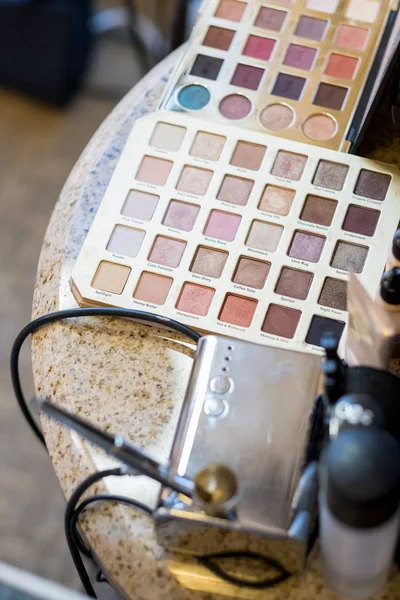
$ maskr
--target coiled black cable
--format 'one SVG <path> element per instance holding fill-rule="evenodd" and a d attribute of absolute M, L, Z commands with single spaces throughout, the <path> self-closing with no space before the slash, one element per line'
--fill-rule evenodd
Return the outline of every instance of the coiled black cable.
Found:
<path fill-rule="evenodd" d="M 19 358 L 22 345 L 29 336 L 46 326 L 66 319 L 75 318 L 80 318 L 96 316 L 101 317 L 113 317 L 143 321 L 164 327 L 178 332 L 184 335 L 197 344 L 201 335 L 189 327 L 174 320 L 163 316 L 132 309 L 98 307 L 88 308 L 68 309 L 54 312 L 40 317 L 32 321 L 22 329 L 16 338 L 12 347 L 10 359 L 10 364 L 11 378 L 14 392 L 21 411 L 33 432 L 42 444 L 45 445 L 44 437 L 29 408 L 23 392 L 21 382 L 19 370 Z"/>

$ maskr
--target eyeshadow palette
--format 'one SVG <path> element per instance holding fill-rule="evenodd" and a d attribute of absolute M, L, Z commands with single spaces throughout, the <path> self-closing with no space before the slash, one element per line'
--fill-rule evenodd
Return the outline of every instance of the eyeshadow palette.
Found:
<path fill-rule="evenodd" d="M 203 119 L 224 123 L 231 121 L 244 128 L 263 131 L 284 138 L 347 152 L 352 147 L 348 137 L 353 137 L 352 120 L 357 108 L 368 103 L 363 93 L 383 35 L 392 11 L 391 0 L 274 0 L 267 2 L 263 0 L 210 0 L 194 28 L 187 53 L 174 75 L 162 102 L 162 107 L 174 111 L 185 111 Z"/>
<path fill-rule="evenodd" d="M 244 130 L 233 125 L 206 125 L 190 115 L 159 111 L 136 122 L 72 273 L 72 288 L 79 303 L 84 306 L 97 304 L 139 309 L 168 316 L 204 331 L 234 336 L 254 342 L 318 353 L 321 334 L 328 329 L 342 334 L 347 320 L 346 305 L 347 278 L 350 272 L 358 273 L 365 286 L 373 295 L 385 265 L 387 248 L 400 218 L 400 178 L 396 168 L 358 157 Z"/>

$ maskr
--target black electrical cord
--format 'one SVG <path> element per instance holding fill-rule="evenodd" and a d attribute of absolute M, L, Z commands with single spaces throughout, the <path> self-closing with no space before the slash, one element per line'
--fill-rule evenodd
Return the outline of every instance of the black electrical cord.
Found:
<path fill-rule="evenodd" d="M 227 551 L 225 552 L 215 553 L 201 556 L 197 559 L 212 572 L 224 580 L 235 585 L 259 589 L 265 589 L 274 587 L 291 577 L 291 573 L 285 569 L 281 563 L 276 560 L 254 552 L 248 551 Z M 223 558 L 247 558 L 255 560 L 262 561 L 277 571 L 277 575 L 273 577 L 269 577 L 265 579 L 255 580 L 242 579 L 222 569 L 214 560 Z"/>
<path fill-rule="evenodd" d="M 292 575 L 278 561 L 260 554 L 248 551 L 228 551 L 226 552 L 214 553 L 196 557 L 199 562 L 220 578 L 235 585 L 257 589 L 271 588 L 287 580 Z M 98 502 L 116 502 L 139 509 L 152 517 L 153 512 L 149 507 L 138 501 L 122 496 L 110 494 L 100 494 L 87 498 L 79 503 L 80 499 L 93 484 L 105 477 L 126 475 L 126 471 L 118 468 L 100 472 L 90 476 L 81 483 L 72 495 L 67 504 L 65 515 L 65 531 L 68 544 L 75 566 L 88 596 L 96 598 L 95 592 L 88 576 L 80 552 L 92 559 L 92 554 L 83 542 L 78 532 L 78 520 L 83 511 L 92 504 Z M 263 561 L 268 567 L 274 569 L 277 575 L 259 580 L 244 579 L 228 572 L 218 565 L 217 560 L 230 558 Z M 103 577 L 101 581 L 107 581 Z"/>
<path fill-rule="evenodd" d="M 116 476 L 118 477 L 126 475 L 126 470 L 122 468 L 115 468 L 94 473 L 85 479 L 76 489 L 71 496 L 67 503 L 64 520 L 65 533 L 69 549 L 80 579 L 87 595 L 91 597 L 96 598 L 95 592 L 87 572 L 80 553 L 82 550 L 83 543 L 77 533 L 77 525 L 78 519 L 82 511 L 89 505 L 94 502 L 101 501 L 115 501 L 138 508 L 150 515 L 152 514 L 151 509 L 145 505 L 132 499 L 120 496 L 109 494 L 103 494 L 94 496 L 87 499 L 78 504 L 81 498 L 92 485 L 104 478 L 111 476 Z M 83 552 L 86 556 L 91 557 L 90 552 L 85 546 Z"/>
<path fill-rule="evenodd" d="M 45 444 L 44 436 L 33 417 L 23 393 L 19 370 L 19 357 L 22 346 L 26 339 L 31 335 L 47 325 L 71 318 L 80 318 L 96 316 L 105 317 L 115 317 L 149 322 L 178 332 L 184 335 L 197 344 L 201 335 L 192 329 L 172 319 L 158 315 L 132 309 L 98 307 L 90 308 L 68 309 L 54 312 L 40 317 L 32 321 L 22 329 L 16 338 L 12 347 L 10 359 L 10 367 L 12 384 L 15 395 L 20 408 L 26 420 L 36 436 L 44 446 Z"/>

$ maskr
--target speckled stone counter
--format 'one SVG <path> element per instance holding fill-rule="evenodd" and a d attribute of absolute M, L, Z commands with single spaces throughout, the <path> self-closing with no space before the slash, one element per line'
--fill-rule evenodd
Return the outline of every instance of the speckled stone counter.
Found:
<path fill-rule="evenodd" d="M 103 429 L 124 435 L 159 459 L 165 461 L 169 453 L 191 365 L 192 347 L 182 338 L 130 322 L 111 319 L 86 319 L 51 326 L 35 335 L 33 342 L 33 358 L 36 389 L 71 411 L 88 418 Z M 86 512 L 82 523 L 85 534 L 99 561 L 117 589 L 127 598 L 138 600 L 213 600 L 229 598 L 307 600 L 326 599 L 332 597 L 324 588 L 319 572 L 318 557 L 314 556 L 305 575 L 291 580 L 272 590 L 250 590 L 222 582 L 195 561 L 168 553 L 157 545 L 151 519 L 134 509 L 110 504 L 106 506 L 95 506 Z M 178 52 L 159 65 L 139 83 L 117 107 L 99 129 L 80 158 L 66 183 L 52 216 L 44 242 L 39 265 L 33 312 L 37 316 L 58 309 L 76 306 L 69 288 L 69 273 L 98 207 L 135 119 L 156 108 L 171 69 L 178 59 Z M 64 493 L 68 497 L 83 478 L 94 471 L 115 464 L 108 457 L 76 435 L 43 418 L 42 422 L 48 448 Z M 382 103 L 382 112 L 375 120 L 363 149 L 364 154 L 383 161 L 398 162 L 400 155 L 400 142 L 389 122 Z M 154 505 L 158 487 L 141 477 L 109 478 L 97 489 L 141 498 Z M 400 599 L 400 575 L 395 575 L 379 599 Z"/>

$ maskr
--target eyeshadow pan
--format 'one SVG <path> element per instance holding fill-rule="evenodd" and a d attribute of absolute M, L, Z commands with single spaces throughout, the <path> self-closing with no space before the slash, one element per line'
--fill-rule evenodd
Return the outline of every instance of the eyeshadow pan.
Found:
<path fill-rule="evenodd" d="M 323 39 L 328 22 L 324 20 L 306 16 L 301 16 L 297 24 L 294 34 L 301 37 L 316 41 L 319 41 Z"/>
<path fill-rule="evenodd" d="M 134 258 L 138 255 L 142 242 L 145 236 L 145 232 L 141 230 L 119 225 L 116 225 L 114 229 L 107 246 L 107 250 L 115 254 L 126 256 Z"/>
<path fill-rule="evenodd" d="M 276 176 L 297 181 L 301 179 L 307 160 L 307 156 L 293 153 L 281 150 L 277 154 L 271 173 Z"/>
<path fill-rule="evenodd" d="M 369 32 L 369 30 L 358 27 L 343 24 L 339 26 L 338 34 L 336 40 L 336 45 L 343 48 L 354 50 L 362 51 L 365 47 Z"/>
<path fill-rule="evenodd" d="M 302 211 L 300 215 L 300 219 L 309 222 L 325 226 L 329 226 L 331 224 L 337 205 L 337 201 L 313 195 L 307 195 Z"/>
<path fill-rule="evenodd" d="M 161 159 L 151 156 L 144 156 L 142 160 L 136 176 L 137 180 L 152 184 L 161 186 L 165 185 L 173 165 L 172 161 Z"/>
<path fill-rule="evenodd" d="M 200 208 L 198 205 L 191 204 L 175 200 L 171 200 L 163 219 L 162 223 L 167 226 L 185 231 L 192 231 L 196 221 Z"/>
<path fill-rule="evenodd" d="M 242 95 L 236 94 L 230 94 L 222 99 L 219 105 L 219 110 L 222 115 L 226 118 L 232 120 L 239 120 L 245 118 L 251 112 L 252 106 L 250 100 L 246 97 Z"/>
<path fill-rule="evenodd" d="M 194 110 L 192 111 L 200 110 L 206 106 L 207 106 L 211 99 L 211 95 L 208 89 L 203 86 L 196 84 L 189 84 L 181 89 L 178 94 L 178 100 L 182 107 L 188 110 Z"/>
<path fill-rule="evenodd" d="M 289 250 L 289 257 L 316 263 L 319 261 L 326 239 L 326 237 L 302 231 L 295 231 Z"/>
<path fill-rule="evenodd" d="M 177 189 L 184 192 L 202 196 L 206 194 L 213 175 L 213 171 L 200 168 L 188 165 L 185 165 L 183 169 L 177 185 Z"/>
<path fill-rule="evenodd" d="M 267 185 L 261 198 L 258 208 L 261 210 L 275 214 L 285 216 L 289 214 L 295 195 L 295 190 L 280 187 L 271 185 Z"/>
<path fill-rule="evenodd" d="M 193 262 L 190 269 L 193 272 L 207 277 L 220 278 L 228 257 L 228 253 L 227 252 L 207 247 L 199 246 L 196 251 Z"/>
<path fill-rule="evenodd" d="M 359 175 L 354 191 L 355 194 L 370 199 L 382 201 L 385 199 L 391 181 L 391 177 L 390 175 L 365 169 L 361 169 Z"/>
<path fill-rule="evenodd" d="M 277 248 L 283 232 L 283 227 L 279 225 L 256 220 L 253 220 L 246 241 L 246 243 L 249 247 L 269 252 L 275 252 Z"/>
<path fill-rule="evenodd" d="M 154 243 L 148 258 L 149 261 L 159 264 L 174 268 L 179 266 L 187 243 L 181 240 L 177 240 L 163 236 L 157 236 Z"/>
<path fill-rule="evenodd" d="M 150 221 L 152 218 L 158 203 L 159 197 L 158 195 L 148 193 L 136 190 L 130 190 L 121 212 L 122 215 L 144 221 Z"/>
<path fill-rule="evenodd" d="M 332 53 L 329 58 L 324 73 L 330 76 L 339 78 L 349 80 L 353 79 L 354 73 L 356 69 L 358 61 L 358 58 L 348 56 L 336 53 Z"/>
<path fill-rule="evenodd" d="M 135 299 L 159 305 L 163 305 L 165 302 L 169 293 L 173 280 L 171 278 L 148 272 L 143 272 L 141 275 L 133 296 Z"/>
<path fill-rule="evenodd" d="M 234 240 L 241 221 L 241 216 L 234 214 L 217 210 L 211 210 L 210 214 L 203 232 L 206 235 L 218 239 L 228 241 L 232 241 Z"/>
<path fill-rule="evenodd" d="M 91 284 L 92 287 L 109 293 L 120 294 L 123 292 L 131 270 L 130 267 L 117 264 L 106 261 L 102 261 L 99 265 Z"/>
<path fill-rule="evenodd" d="M 236 22 L 240 22 L 246 8 L 247 4 L 244 2 L 236 0 L 221 0 L 215 14 L 216 17 Z"/>
<path fill-rule="evenodd" d="M 260 83 L 264 73 L 264 69 L 245 64 L 239 63 L 236 68 L 230 83 L 235 86 L 246 88 L 254 91 L 258 89 Z"/>
<path fill-rule="evenodd" d="M 262 289 L 264 287 L 271 265 L 270 263 L 242 256 L 239 260 L 232 280 L 234 283 L 258 289 Z"/>
<path fill-rule="evenodd" d="M 219 320 L 243 327 L 250 327 L 258 302 L 256 300 L 231 294 L 227 294 L 219 315 Z"/>
<path fill-rule="evenodd" d="M 336 246 L 333 256 L 331 264 L 332 267 L 346 271 L 357 273 L 362 273 L 366 260 L 368 252 L 368 247 L 364 247 L 339 240 Z"/>
<path fill-rule="evenodd" d="M 186 128 L 166 123 L 158 122 L 155 128 L 150 142 L 150 146 L 167 151 L 178 151 L 184 138 L 186 132 Z"/>
<path fill-rule="evenodd" d="M 261 7 L 255 21 L 255 26 L 261 28 L 279 32 L 282 28 L 287 15 L 287 11 L 278 10 L 273 8 L 265 7 Z"/>
<path fill-rule="evenodd" d="M 275 289 L 275 293 L 285 296 L 296 298 L 300 300 L 304 300 L 307 298 L 313 278 L 313 273 L 294 269 L 287 267 L 283 267 Z"/>
<path fill-rule="evenodd" d="M 186 282 L 183 286 L 176 305 L 176 309 L 201 316 L 205 316 L 208 314 L 211 303 L 215 293 L 214 289 L 196 284 Z"/>
<path fill-rule="evenodd" d="M 284 73 L 279 73 L 276 80 L 272 90 L 271 94 L 294 100 L 299 100 L 301 96 L 306 80 L 305 78 L 300 77 Z"/>
<path fill-rule="evenodd" d="M 345 326 L 344 322 L 316 315 L 315 314 L 312 318 L 310 326 L 306 338 L 306 343 L 311 344 L 317 346 L 321 346 L 321 341 L 323 337 L 326 333 L 334 333 L 337 337 L 338 340 L 340 340 Z"/>
<path fill-rule="evenodd" d="M 313 104 L 316 105 L 331 109 L 338 110 L 342 109 L 348 92 L 348 88 L 338 86 L 322 82 L 321 82 L 318 87 L 316 94 L 313 100 Z"/>
<path fill-rule="evenodd" d="M 339 310 L 346 311 L 347 309 L 347 292 L 348 282 L 343 280 L 329 277 L 326 277 L 324 282 L 318 302 L 321 305 Z"/>
<path fill-rule="evenodd" d="M 276 43 L 276 40 L 264 37 L 254 35 L 250 35 L 243 50 L 242 55 L 249 56 L 258 59 L 268 61 L 271 56 L 273 50 Z"/>
<path fill-rule="evenodd" d="M 306 8 L 310 10 L 314 10 L 324 12 L 330 14 L 335 13 L 340 0 L 306 0 Z"/>
<path fill-rule="evenodd" d="M 310 139 L 320 141 L 331 139 L 336 134 L 337 128 L 337 121 L 327 114 L 315 114 L 308 117 L 304 122 L 302 128 L 305 135 Z"/>
<path fill-rule="evenodd" d="M 296 44 L 291 43 L 289 46 L 283 62 L 283 64 L 296 68 L 307 70 L 311 70 L 317 51 L 315 48 L 308 47 Z"/>
<path fill-rule="evenodd" d="M 215 80 L 217 79 L 223 63 L 223 59 L 222 59 L 201 54 L 198 54 L 191 69 L 190 74 L 199 77 L 205 78 L 211 80 Z"/>
<path fill-rule="evenodd" d="M 292 125 L 294 120 L 294 115 L 293 111 L 289 106 L 279 103 L 274 103 L 262 110 L 259 116 L 260 122 L 267 130 L 274 131 L 281 131 L 286 129 Z"/>
<path fill-rule="evenodd" d="M 380 216 L 380 211 L 355 205 L 349 205 L 342 227 L 343 230 L 367 236 L 373 236 Z"/>
<path fill-rule="evenodd" d="M 228 202 L 243 206 L 247 204 L 250 195 L 254 185 L 254 181 L 247 179 L 230 175 L 225 175 L 220 189 L 217 198 L 222 201 Z"/>
<path fill-rule="evenodd" d="M 203 45 L 225 51 L 229 50 L 230 47 L 235 34 L 235 31 L 232 30 L 214 26 L 210 26 L 205 37 L 203 41 Z"/>
<path fill-rule="evenodd" d="M 190 151 L 190 155 L 206 160 L 214 161 L 218 161 L 222 152 L 226 141 L 226 137 L 199 131 L 196 135 L 193 145 Z"/>
<path fill-rule="evenodd" d="M 342 190 L 349 168 L 347 165 L 345 165 L 324 160 L 320 160 L 312 183 L 315 185 L 338 191 Z"/>
<path fill-rule="evenodd" d="M 345 15 L 348 19 L 352 19 L 370 23 L 373 23 L 377 18 L 380 6 L 380 2 L 376 0 L 350 0 L 347 6 L 347 9 Z"/>
<path fill-rule="evenodd" d="M 260 168 L 267 148 L 265 146 L 254 144 L 239 140 L 236 146 L 230 162 L 230 164 L 239 167 L 246 169 L 258 171 Z"/>
<path fill-rule="evenodd" d="M 301 315 L 301 311 L 294 309 L 274 304 L 270 304 L 261 331 L 274 335 L 291 339 L 294 337 Z"/>

